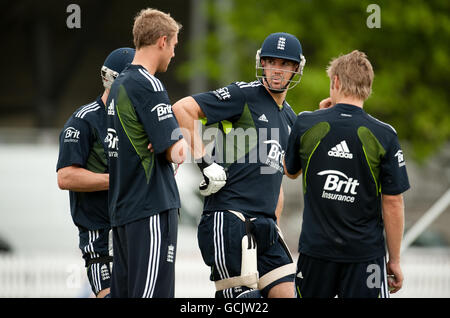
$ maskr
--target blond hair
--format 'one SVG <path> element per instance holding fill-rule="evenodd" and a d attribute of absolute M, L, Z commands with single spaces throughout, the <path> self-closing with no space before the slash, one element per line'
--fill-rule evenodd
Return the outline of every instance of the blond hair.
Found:
<path fill-rule="evenodd" d="M 332 59 L 326 71 L 332 83 L 334 80 L 334 75 L 338 77 L 340 83 L 340 87 L 339 91 L 345 95 L 355 97 L 361 100 L 366 100 L 371 94 L 374 75 L 372 66 L 365 53 L 355 50 L 345 55 L 342 55 L 337 58 Z"/>
<path fill-rule="evenodd" d="M 174 20 L 170 15 L 170 14 L 162 12 L 156 9 L 149 8 L 145 9 L 142 9 L 136 16 L 134 20 L 133 33 L 133 39 L 136 49 L 149 45 L 155 44 L 158 39 L 163 36 L 167 36 L 169 40 L 176 34 L 177 34 L 182 27 L 182 25 Z"/>

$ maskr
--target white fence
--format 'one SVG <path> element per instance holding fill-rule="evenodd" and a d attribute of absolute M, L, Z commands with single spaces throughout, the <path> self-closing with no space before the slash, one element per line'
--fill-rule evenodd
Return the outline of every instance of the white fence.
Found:
<path fill-rule="evenodd" d="M 81 258 L 66 256 L 52 256 L 48 255 L 36 256 L 19 256 L 5 254 L 0 256 L 0 297 L 81 297 L 90 295 L 85 289 L 87 280 L 86 274 L 82 271 L 83 265 Z"/>
<path fill-rule="evenodd" d="M 418 298 L 450 298 L 450 248 L 409 247 L 402 255 L 402 268 L 405 279 L 403 287 L 398 293 L 392 295 L 392 297 L 403 298 L 415 297 Z"/>
<path fill-rule="evenodd" d="M 48 255 L 34 256 L 0 255 L 0 297 L 68 297 L 72 298 L 93 296 L 87 281 L 84 265 L 81 258 L 69 255 L 63 256 L 52 256 Z M 424 298 L 430 297 L 443 298 L 450 298 L 450 249 L 433 249 L 412 247 L 403 256 L 402 266 L 405 278 L 403 289 L 390 297 L 401 298 L 417 297 Z M 209 270 L 204 264 L 198 252 L 189 249 L 184 251 L 179 249 L 176 262 L 176 297 L 189 298 L 208 298 L 214 296 L 214 286 L 209 280 Z M 178 248 L 183 249 L 183 243 Z"/>
<path fill-rule="evenodd" d="M 6 253 L 0 254 L 0 298 L 21 297 L 59 297 L 68 297 L 72 298 L 85 297 L 93 297 L 89 284 L 81 255 L 65 254 L 56 255 L 47 253 L 29 255 Z M 179 228 L 176 264 L 176 297 L 185 298 L 203 298 L 214 297 L 215 290 L 213 283 L 209 281 L 210 270 L 203 262 L 197 246 L 195 228 L 183 226 Z"/>

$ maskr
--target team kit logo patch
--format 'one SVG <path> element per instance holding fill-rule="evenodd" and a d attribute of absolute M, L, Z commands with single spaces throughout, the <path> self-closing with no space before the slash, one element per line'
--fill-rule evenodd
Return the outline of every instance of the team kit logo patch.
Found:
<path fill-rule="evenodd" d="M 405 166 L 405 162 L 402 150 L 398 150 L 394 156 L 395 157 L 397 157 L 398 161 L 399 168 L 400 167 Z"/>
<path fill-rule="evenodd" d="M 78 142 L 80 137 L 80 131 L 76 129 L 73 127 L 69 127 L 64 130 L 64 142 Z"/>
<path fill-rule="evenodd" d="M 226 87 L 222 87 L 224 88 L 220 88 L 214 91 L 213 92 L 214 95 L 221 101 L 227 100 L 231 98 L 231 95 L 228 88 Z"/>
<path fill-rule="evenodd" d="M 353 159 L 353 154 L 351 153 L 345 140 L 343 140 L 335 146 L 331 148 L 328 152 L 328 156 L 340 158 L 349 159 Z"/>
<path fill-rule="evenodd" d="M 106 264 L 103 264 L 101 267 L 100 271 L 101 275 L 101 279 L 104 281 L 110 279 L 110 273 L 108 268 Z"/>
<path fill-rule="evenodd" d="M 275 140 L 267 140 L 269 141 L 264 141 L 265 144 L 270 145 L 270 147 L 265 164 L 277 170 L 282 174 L 284 170 L 283 166 L 283 162 L 285 154 L 285 152 L 279 142 Z"/>
<path fill-rule="evenodd" d="M 266 116 L 264 115 L 266 114 L 261 114 L 263 115 L 259 116 L 258 120 L 264 122 L 268 122 L 268 120 Z"/>
<path fill-rule="evenodd" d="M 358 180 L 348 176 L 341 171 L 333 170 L 324 170 L 316 174 L 322 176 L 326 176 L 326 179 L 324 183 L 323 188 L 322 198 L 344 202 L 354 203 L 357 193 L 357 188 L 360 184 Z"/>
<path fill-rule="evenodd" d="M 173 117 L 172 108 L 172 106 L 168 104 L 163 103 L 159 103 L 152 108 L 151 111 L 152 112 L 157 111 L 158 121 L 162 121 L 166 119 L 171 118 Z"/>
<path fill-rule="evenodd" d="M 279 37 L 277 44 L 277 49 L 280 50 L 285 50 L 286 40 L 286 38 L 284 37 Z"/>
<path fill-rule="evenodd" d="M 115 115 L 114 104 L 114 100 L 113 98 L 109 105 L 107 109 L 107 114 L 111 116 L 114 116 Z"/>
<path fill-rule="evenodd" d="M 109 157 L 113 157 L 117 158 L 118 157 L 118 153 L 119 145 L 118 146 L 119 140 L 116 130 L 112 128 L 108 128 L 107 131 L 107 135 L 104 141 L 106 144 L 108 149 L 108 153 Z"/>

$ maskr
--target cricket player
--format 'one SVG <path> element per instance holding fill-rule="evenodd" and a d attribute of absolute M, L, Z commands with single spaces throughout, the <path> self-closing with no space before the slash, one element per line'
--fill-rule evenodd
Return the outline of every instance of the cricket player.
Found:
<path fill-rule="evenodd" d="M 111 228 L 108 210 L 108 192 L 109 182 L 107 149 L 105 143 L 107 137 L 106 132 L 106 109 L 105 105 L 112 83 L 119 74 L 134 57 L 135 50 L 130 48 L 121 48 L 115 50 L 108 55 L 101 69 L 101 75 L 105 91 L 95 101 L 79 108 L 73 113 L 66 123 L 60 135 L 60 141 L 59 156 L 57 164 L 57 177 L 59 187 L 63 190 L 69 190 L 71 212 L 73 220 L 79 231 L 79 245 L 86 265 L 88 277 L 92 290 L 97 297 L 101 298 L 109 294 L 110 286 L 110 266 L 112 259 L 109 254 L 108 243 L 109 232 Z"/>
<path fill-rule="evenodd" d="M 114 256 L 111 289 L 111 296 L 125 298 L 159 298 L 174 297 L 174 289 L 176 246 L 177 242 L 178 212 L 180 201 L 171 163 L 181 164 L 185 157 L 182 134 L 174 134 L 178 127 L 166 89 L 154 73 L 166 71 L 171 60 L 178 40 L 178 33 L 181 27 L 169 14 L 149 8 L 140 11 L 134 21 L 133 36 L 136 53 L 132 62 L 120 75 L 114 83 L 107 101 L 107 116 L 108 150 L 110 166 L 109 208 L 113 233 L 113 250 Z M 153 145 L 150 151 L 148 144 Z"/>
<path fill-rule="evenodd" d="M 392 294 L 402 288 L 403 276 L 400 265 L 400 249 L 404 226 L 404 210 L 402 194 L 410 187 L 403 155 L 395 129 L 364 112 L 363 105 L 370 94 L 374 75 L 371 64 L 363 52 L 354 51 L 332 60 L 327 70 L 330 81 L 330 97 L 321 102 L 321 110 L 300 113 L 291 132 L 285 158 L 286 174 L 293 179 L 303 173 L 304 207 L 302 229 L 299 242 L 299 255 L 297 267 L 296 284 L 298 297 L 313 297 L 330 298 L 336 296 L 346 298 L 389 298 L 389 287 Z M 386 265 L 385 239 L 382 232 L 385 230 L 389 258 Z M 389 284 L 387 275 L 394 275 Z"/>
<path fill-rule="evenodd" d="M 173 109 L 180 126 L 188 132 L 186 137 L 204 178 L 200 186 L 200 193 L 205 196 L 203 213 L 198 229 L 198 242 L 204 261 L 211 269 L 211 279 L 216 284 L 216 298 L 246 297 L 294 297 L 294 278 L 295 266 L 277 226 L 276 206 L 282 198 L 280 191 L 283 174 L 283 158 L 290 130 L 296 115 L 285 100 L 288 89 L 298 84 L 305 63 L 300 42 L 295 36 L 287 33 L 273 33 L 266 38 L 256 56 L 257 82 L 236 82 L 217 90 L 186 97 L 174 104 Z M 206 152 L 195 126 L 199 118 L 208 126 L 217 123 L 219 128 L 212 155 Z"/>

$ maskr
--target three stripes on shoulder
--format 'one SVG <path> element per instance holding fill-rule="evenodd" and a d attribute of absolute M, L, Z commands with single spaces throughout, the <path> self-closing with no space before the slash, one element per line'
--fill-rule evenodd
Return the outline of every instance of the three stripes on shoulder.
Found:
<path fill-rule="evenodd" d="M 80 110 L 79 110 L 75 116 L 75 117 L 80 118 L 84 118 L 87 113 L 95 111 L 99 109 L 100 109 L 100 105 L 96 102 L 94 102 L 85 106 Z"/>

